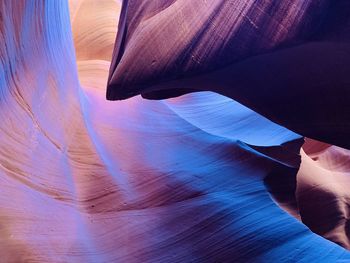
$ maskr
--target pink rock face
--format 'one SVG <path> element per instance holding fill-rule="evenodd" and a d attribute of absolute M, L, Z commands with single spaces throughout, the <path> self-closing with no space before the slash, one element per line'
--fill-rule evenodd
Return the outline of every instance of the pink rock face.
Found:
<path fill-rule="evenodd" d="M 298 173 L 298 185 L 296 193 L 299 208 L 302 221 L 312 229 L 316 233 L 339 244 L 345 248 L 350 249 L 350 204 L 349 188 L 350 184 L 350 167 L 349 165 L 350 151 L 335 146 L 324 144 L 310 140 L 307 140 L 301 153 L 302 157 L 302 161 L 300 169 Z"/>
<path fill-rule="evenodd" d="M 120 5 L 119 1 L 107 0 L 55 1 L 34 0 L 30 1 L 13 0 L 0 2 L 0 256 L 1 262 L 318 262 L 348 262 L 350 253 L 334 243 L 315 234 L 284 210 L 298 217 L 297 200 L 300 205 L 300 216 L 312 230 L 348 248 L 348 232 L 346 202 L 347 151 L 334 147 L 335 154 L 327 148 L 327 152 L 304 150 L 297 185 L 294 179 L 300 163 L 299 148 L 303 142 L 300 136 L 270 121 L 227 97 L 208 92 L 202 92 L 164 101 L 146 101 L 139 97 L 117 103 L 105 101 L 105 89 Z M 333 193 L 330 205 L 335 212 L 328 215 L 321 214 L 322 206 L 308 207 L 305 195 L 310 187 L 318 183 L 319 176 L 322 181 L 332 181 L 314 191 L 316 200 L 324 191 Z M 337 178 L 330 176 L 331 172 L 312 174 L 319 169 L 338 170 Z M 326 188 L 340 178 L 341 184 Z M 321 216 L 310 219 L 309 213 Z M 335 228 L 330 222 L 339 222 Z"/>

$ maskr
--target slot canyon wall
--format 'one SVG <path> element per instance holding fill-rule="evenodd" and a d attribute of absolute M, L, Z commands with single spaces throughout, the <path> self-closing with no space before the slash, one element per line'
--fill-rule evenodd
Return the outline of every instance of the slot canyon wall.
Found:
<path fill-rule="evenodd" d="M 308 139 L 301 150 L 304 140 L 302 136 L 271 121 L 230 98 L 209 91 L 198 92 L 167 100 L 149 101 L 138 96 L 127 100 L 114 102 L 106 100 L 106 90 L 121 5 L 121 1 L 111 0 L 17 0 L 0 2 L 0 257 L 3 262 L 350 262 L 349 223 L 349 150 Z"/>

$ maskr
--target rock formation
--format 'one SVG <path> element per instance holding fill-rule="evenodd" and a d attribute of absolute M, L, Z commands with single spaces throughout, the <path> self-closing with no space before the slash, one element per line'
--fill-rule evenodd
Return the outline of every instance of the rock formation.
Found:
<path fill-rule="evenodd" d="M 349 232 L 347 200 L 348 150 L 310 140 L 304 147 L 300 171 L 300 148 L 303 143 L 302 136 L 274 123 L 250 109 L 227 97 L 211 92 L 199 92 L 168 100 L 154 101 L 144 100 L 139 96 L 124 101 L 112 102 L 105 99 L 105 92 L 121 2 L 113 0 L 51 0 L 0 1 L 0 208 L 0 257 L 2 262 L 322 262 L 348 262 L 350 253 L 338 244 L 349 248 Z M 142 60 L 134 60 L 135 66 L 142 66 Z M 145 45 L 143 52 L 149 51 Z M 330 213 L 322 213 L 324 208 Z"/>

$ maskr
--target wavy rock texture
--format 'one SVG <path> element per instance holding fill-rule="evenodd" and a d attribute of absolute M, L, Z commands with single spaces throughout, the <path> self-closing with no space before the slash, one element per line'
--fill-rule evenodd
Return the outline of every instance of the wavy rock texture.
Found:
<path fill-rule="evenodd" d="M 146 101 L 138 97 L 116 103 L 106 102 L 104 87 L 107 80 L 114 26 L 120 5 L 117 1 L 71 1 L 72 34 L 67 1 L 13 0 L 0 2 L 0 105 L 0 190 L 0 257 L 3 262 L 334 262 L 348 262 L 350 253 L 341 247 L 315 234 L 284 210 L 298 217 L 297 200 L 301 205 L 301 216 L 316 232 L 330 238 L 339 233 L 337 241 L 345 246 L 347 225 L 344 220 L 346 199 L 337 185 L 329 191 L 338 206 L 332 206 L 340 219 L 337 230 L 330 225 L 326 215 L 321 215 L 322 227 L 318 229 L 318 219 L 307 217 L 312 212 L 302 194 L 313 185 L 312 181 L 296 185 L 295 176 L 300 163 L 299 148 L 303 141 L 300 136 L 266 119 L 231 99 L 210 92 L 198 93 L 166 101 Z M 302 167 L 298 175 L 299 181 L 313 179 L 313 165 L 325 170 L 321 178 L 328 178 L 327 169 L 339 168 L 339 178 L 346 178 L 346 167 L 328 160 L 329 149 L 324 153 L 311 147 L 304 155 Z M 338 158 L 346 162 L 346 152 L 336 148 Z M 323 194 L 321 190 L 314 194 L 315 198 Z M 321 207 L 311 207 L 316 211 L 322 212 Z M 73 36 L 77 48 L 74 53 Z"/>
<path fill-rule="evenodd" d="M 350 184 L 350 169 L 349 165 L 350 151 L 334 146 L 308 140 L 303 148 L 302 155 L 302 161 L 298 176 L 298 185 L 296 195 L 302 220 L 306 224 L 316 233 L 330 239 L 348 249 L 350 249 L 350 201 L 349 190 Z"/>

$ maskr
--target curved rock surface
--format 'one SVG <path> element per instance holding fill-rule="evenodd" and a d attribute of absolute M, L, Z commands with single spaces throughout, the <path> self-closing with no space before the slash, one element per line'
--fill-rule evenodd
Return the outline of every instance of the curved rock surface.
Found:
<path fill-rule="evenodd" d="M 0 191 L 0 257 L 3 262 L 344 262 L 350 261 L 350 253 L 342 247 L 315 234 L 290 214 L 298 215 L 297 201 L 303 204 L 303 188 L 309 184 L 297 185 L 294 178 L 300 163 L 299 149 L 303 141 L 300 136 L 268 120 L 231 99 L 209 92 L 196 93 L 165 101 L 147 101 L 138 97 L 116 103 L 106 101 L 104 88 L 107 80 L 112 39 L 111 30 L 116 23 L 109 14 L 119 11 L 120 2 L 104 0 L 97 8 L 96 1 L 70 1 L 70 13 L 67 1 L 15 0 L 0 2 L 0 66 Z M 319 231 L 315 222 L 308 220 L 308 207 L 299 214 L 316 232 L 332 239 L 329 229 Z M 297 177 L 307 181 L 309 164 L 305 161 Z M 342 231 L 337 230 L 332 233 L 341 233 L 337 242 L 344 246 L 348 244 Z M 340 191 L 333 187 L 334 199 L 339 200 Z M 323 162 L 317 166 L 334 167 L 333 162 Z M 302 158 L 313 158 L 313 154 L 309 153 Z M 95 25 L 102 25 L 103 29 L 95 30 Z M 327 155 L 320 155 L 320 160 L 327 159 Z M 344 209 L 345 201 L 338 205 Z M 91 9 L 97 12 L 90 16 Z M 344 216 L 343 209 L 338 215 Z M 295 186 L 298 194 L 294 195 Z"/>
<path fill-rule="evenodd" d="M 203 1 L 199 0 L 189 1 L 174 0 L 155 1 L 143 1 L 141 6 L 136 0 L 125 0 L 108 83 L 107 98 L 113 100 L 128 98 L 138 94 L 154 99 L 174 96 L 195 90 L 205 90 L 214 91 L 234 99 L 272 120 L 302 135 L 349 149 L 350 145 L 348 138 L 350 109 L 349 103 L 350 63 L 350 2 L 346 0 L 334 1 L 307 0 L 271 1 Z"/>

